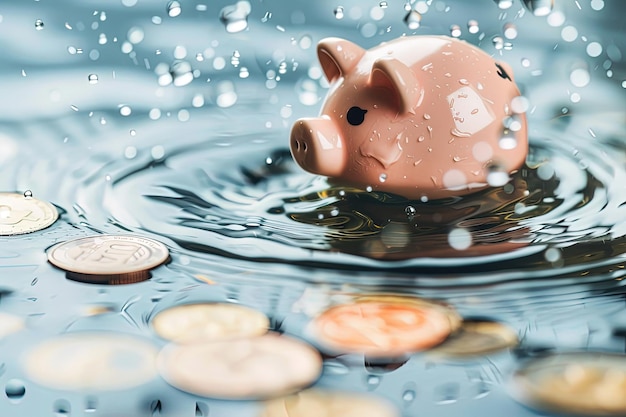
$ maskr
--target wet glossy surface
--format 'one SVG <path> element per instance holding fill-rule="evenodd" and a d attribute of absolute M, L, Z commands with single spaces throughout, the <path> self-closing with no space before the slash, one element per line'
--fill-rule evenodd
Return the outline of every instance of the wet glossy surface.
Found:
<path fill-rule="evenodd" d="M 0 90 L 0 192 L 32 192 L 34 197 L 55 204 L 61 216 L 51 227 L 32 234 L 0 237 L 0 303 L 2 331 L 0 415 L 257 416 L 263 408 L 261 403 L 214 400 L 181 392 L 157 377 L 136 388 L 119 392 L 62 390 L 41 386 L 26 374 L 25 351 L 65 332 L 118 332 L 143 338 L 157 350 L 167 344 L 154 333 L 150 323 L 156 313 L 174 305 L 210 302 L 235 302 L 268 315 L 271 329 L 321 346 L 305 329 L 313 317 L 332 306 L 351 301 L 354 294 L 397 292 L 448 302 L 465 319 L 491 319 L 512 328 L 521 340 L 518 348 L 466 359 L 441 359 L 424 352 L 384 362 L 353 354 L 326 358 L 317 388 L 356 391 L 388 399 L 403 415 L 480 416 L 506 411 L 509 416 L 545 415 L 513 400 L 508 383 L 516 368 L 541 352 L 601 351 L 625 354 L 626 162 L 623 5 L 607 1 L 557 1 L 554 14 L 536 17 L 519 2 L 415 2 L 409 13 L 402 2 L 324 4 L 265 2 L 187 2 L 99 1 L 27 2 L 12 0 L 0 4 Z M 459 35 L 512 66 L 528 105 L 530 153 L 525 166 L 507 185 L 436 204 L 346 188 L 300 170 L 289 156 L 289 128 L 296 118 L 317 115 L 325 89 L 314 51 L 315 42 L 326 36 L 343 36 L 367 48 L 405 33 Z M 172 261 L 151 271 L 151 280 L 128 285 L 110 286 L 75 282 L 47 262 L 46 250 L 56 243 L 100 232 L 143 235 L 167 244 Z"/>

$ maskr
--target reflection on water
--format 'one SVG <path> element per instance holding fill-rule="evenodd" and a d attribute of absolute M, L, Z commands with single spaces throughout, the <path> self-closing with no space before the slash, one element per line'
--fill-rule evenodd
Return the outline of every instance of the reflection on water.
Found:
<path fill-rule="evenodd" d="M 10 0 L 0 4 L 0 83 L 5 99 L 0 101 L 0 192 L 25 192 L 56 205 L 62 217 L 52 226 L 36 234 L 0 238 L 0 301 L 3 351 L 0 357 L 0 382 L 6 390 L 0 413 L 18 410 L 24 415 L 99 413 L 103 415 L 254 416 L 269 410 L 256 403 L 215 401 L 178 391 L 159 379 L 125 392 L 81 392 L 57 390 L 38 385 L 25 374 L 22 353 L 27 347 L 42 346 L 65 332 L 131 333 L 160 349 L 165 344 L 150 327 L 155 313 L 175 305 L 214 302 L 238 303 L 267 315 L 270 329 L 320 345 L 305 329 L 320 313 L 372 293 L 397 293 L 438 300 L 453 306 L 466 323 L 495 323 L 516 333 L 520 345 L 483 356 L 455 359 L 427 351 L 390 358 L 372 358 L 354 353 L 324 356 L 324 372 L 315 389 L 358 391 L 386 399 L 404 415 L 492 415 L 504 408 L 517 416 L 542 415 L 513 401 L 506 384 L 523 359 L 572 350 L 610 351 L 623 354 L 626 319 L 623 278 L 626 247 L 626 144 L 624 44 L 621 34 L 623 8 L 618 1 L 415 1 L 327 4 L 270 1 L 150 2 L 134 0 L 50 3 Z M 295 119 L 317 114 L 327 87 L 315 57 L 315 42 L 326 36 L 341 36 L 368 47 L 404 34 L 448 34 L 471 42 L 511 65 L 527 101 L 531 149 L 525 166 L 510 178 L 495 178 L 498 186 L 472 195 L 440 201 L 410 201 L 396 196 L 352 189 L 303 172 L 292 161 L 287 149 L 289 129 Z M 45 250 L 55 243 L 99 232 L 144 234 L 168 244 L 173 261 L 152 271 L 150 280 L 120 287 L 74 282 L 46 263 Z"/>

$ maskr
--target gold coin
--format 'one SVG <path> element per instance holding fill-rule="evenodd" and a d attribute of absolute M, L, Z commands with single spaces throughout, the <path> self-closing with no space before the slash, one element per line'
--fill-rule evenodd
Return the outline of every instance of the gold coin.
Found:
<path fill-rule="evenodd" d="M 456 357 L 488 354 L 515 346 L 518 342 L 517 334 L 510 328 L 500 323 L 483 321 L 469 321 L 463 323 L 457 333 L 450 337 L 444 342 L 432 350 L 431 353 L 446 356 L 458 356 Z"/>
<path fill-rule="evenodd" d="M 193 304 L 176 306 L 162 311 L 155 316 L 152 321 L 153 330 L 161 337 L 179 343 L 225 340 L 234 338 L 259 336 L 267 332 L 269 327 L 269 320 L 266 315 L 258 311 L 241 305 L 222 303 L 207 303 L 205 304 Z"/>
<path fill-rule="evenodd" d="M 566 413 L 584 415 L 622 416 L 626 415 L 626 355 L 585 352 L 581 353 L 557 354 L 534 360 L 515 374 L 512 381 L 514 393 L 521 401 L 537 408 Z"/>
<path fill-rule="evenodd" d="M 67 334 L 43 341 L 23 357 L 23 365 L 26 373 L 34 382 L 50 388 L 64 390 L 121 390 L 140 385 L 152 379 L 157 375 L 155 363 L 158 351 L 151 344 L 129 335 L 120 334 L 92 333 Z"/>
<path fill-rule="evenodd" d="M 376 417 L 400 417 L 400 412 L 386 401 L 370 395 L 324 391 L 316 389 L 310 389 L 289 396 L 270 400 L 265 403 L 258 417 Z"/>
<path fill-rule="evenodd" d="M 41 230 L 46 228 L 53 224 L 58 218 L 58 212 L 52 204 L 32 197 L 25 197 L 24 195 L 15 193 L 0 193 L 0 236 L 16 235 L 29 233 Z"/>
<path fill-rule="evenodd" d="M 48 251 L 48 260 L 56 266 L 67 271 L 80 274 L 101 275 L 120 275 L 146 271 L 163 263 L 168 259 L 169 253 L 165 245 L 155 240 L 143 237 L 127 235 L 97 235 L 69 241 L 56 245 Z"/>
<path fill-rule="evenodd" d="M 256 399 L 273 397 L 293 393 L 313 383 L 321 375 L 322 361 L 320 354 L 312 347 L 298 340 L 272 333 L 260 336 L 207 343 L 184 344 L 182 345 L 172 344 L 163 349 L 159 356 L 158 367 L 162 377 L 171 385 L 183 391 L 206 397 L 229 399 Z"/>
<path fill-rule="evenodd" d="M 351 303 L 334 306 L 325 311 L 313 320 L 310 327 L 313 334 L 323 346 L 341 352 L 361 353 L 371 357 L 396 357 L 412 352 L 427 349 L 437 345 L 444 341 L 452 331 L 456 318 L 439 305 L 422 300 L 405 297 L 396 297 L 379 296 L 363 298 Z"/>

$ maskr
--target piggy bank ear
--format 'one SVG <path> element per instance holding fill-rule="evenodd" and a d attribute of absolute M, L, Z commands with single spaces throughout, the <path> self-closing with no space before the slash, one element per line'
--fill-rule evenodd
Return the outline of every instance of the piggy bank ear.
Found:
<path fill-rule="evenodd" d="M 387 57 L 378 59 L 374 62 L 371 73 L 370 80 L 370 85 L 390 89 L 394 94 L 397 99 L 398 109 L 400 113 L 414 112 L 415 107 L 420 103 L 421 92 L 417 78 L 409 67 L 396 59 Z"/>
<path fill-rule="evenodd" d="M 318 57 L 320 63 L 327 79 L 331 82 L 351 71 L 360 60 L 366 51 L 357 45 L 344 39 L 338 38 L 326 38 L 319 42 L 317 49 Z"/>

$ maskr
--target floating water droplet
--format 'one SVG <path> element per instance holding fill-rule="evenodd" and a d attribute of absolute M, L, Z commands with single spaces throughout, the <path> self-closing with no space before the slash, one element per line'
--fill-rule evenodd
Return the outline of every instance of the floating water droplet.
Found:
<path fill-rule="evenodd" d="M 494 0 L 498 7 L 503 10 L 509 9 L 513 4 L 513 0 Z"/>
<path fill-rule="evenodd" d="M 216 99 L 216 103 L 219 107 L 223 108 L 227 108 L 233 106 L 237 101 L 237 95 L 235 91 L 235 87 L 233 83 L 229 81 L 223 81 L 217 85 L 217 90 L 218 94 Z"/>
<path fill-rule="evenodd" d="M 547 21 L 550 26 L 554 27 L 558 27 L 564 24 L 565 20 L 566 19 L 564 14 L 560 11 L 556 11 L 551 13 L 547 16 Z"/>
<path fill-rule="evenodd" d="M 225 28 L 228 33 L 238 33 L 248 28 L 248 17 L 251 11 L 251 4 L 247 1 L 239 1 L 234 5 L 230 5 L 223 8 L 220 13 L 220 20 L 225 26 Z"/>
<path fill-rule="evenodd" d="M 405 213 L 407 217 L 412 218 L 417 214 L 417 211 L 414 206 L 413 206 L 410 205 L 405 207 Z"/>
<path fill-rule="evenodd" d="M 25 198 L 32 198 L 33 196 L 33 194 L 31 190 L 25 190 L 23 194 Z"/>
<path fill-rule="evenodd" d="M 489 171 L 487 177 L 487 182 L 490 186 L 495 187 L 499 187 L 504 185 L 508 183 L 510 179 L 508 172 L 502 167 L 498 165 L 493 165 L 488 168 Z"/>
<path fill-rule="evenodd" d="M 171 82 L 178 87 L 187 85 L 193 81 L 194 77 L 192 68 L 190 63 L 186 61 L 175 61 L 169 69 L 169 82 L 166 82 L 168 77 L 162 80 L 164 83 L 161 82 L 161 77 L 159 77 L 159 85 L 167 85 Z"/>
<path fill-rule="evenodd" d="M 132 137 L 136 136 L 137 133 L 135 129 L 130 129 L 129 132 L 130 136 Z"/>
<path fill-rule="evenodd" d="M 36 30 L 42 30 L 44 28 L 44 24 L 43 20 L 39 19 L 38 18 L 35 22 L 35 26 Z"/>
<path fill-rule="evenodd" d="M 380 173 L 379 180 L 382 184 L 383 183 L 385 182 L 387 178 L 387 174 L 383 173 L 381 175 Z"/>
<path fill-rule="evenodd" d="M 513 39 L 517 38 L 518 34 L 517 27 L 512 23 L 506 23 L 503 28 L 503 32 L 504 36 L 508 39 Z"/>
<path fill-rule="evenodd" d="M 133 44 L 137 44 L 143 41 L 145 35 L 144 34 L 144 30 L 139 27 L 131 27 L 127 33 L 127 40 Z"/>
<path fill-rule="evenodd" d="M 561 32 L 561 36 L 564 41 L 568 42 L 572 42 L 577 39 L 578 35 L 578 31 L 577 31 L 576 27 L 570 25 L 563 28 Z"/>
<path fill-rule="evenodd" d="M 179 16 L 182 12 L 182 8 L 180 2 L 175 0 L 174 0 L 167 2 L 166 10 L 169 17 L 175 17 Z"/>
<path fill-rule="evenodd" d="M 587 45 L 586 50 L 587 54 L 591 57 L 597 57 L 602 53 L 603 49 L 602 45 L 600 43 L 596 42 L 591 42 Z"/>
<path fill-rule="evenodd" d="M 132 113 L 132 109 L 127 105 L 122 105 L 119 107 L 119 111 L 122 116 L 128 116 Z"/>
<path fill-rule="evenodd" d="M 461 29 L 459 25 L 453 24 L 450 28 L 450 34 L 451 36 L 456 38 L 460 37 L 462 33 Z"/>
<path fill-rule="evenodd" d="M 7 397 L 11 402 L 16 403 L 20 401 L 24 397 L 26 390 L 24 382 L 18 379 L 11 379 L 6 382 L 5 387 L 5 393 Z"/>
<path fill-rule="evenodd" d="M 339 6 L 334 9 L 334 14 L 335 18 L 339 20 L 343 19 L 344 15 L 344 8 L 341 6 Z"/>
<path fill-rule="evenodd" d="M 516 96 L 518 97 L 514 97 L 511 101 L 511 110 L 515 113 L 522 114 L 520 113 L 525 113 L 528 109 L 530 105 L 529 101 L 526 97 L 522 96 Z"/>
<path fill-rule="evenodd" d="M 454 228 L 449 232 L 448 237 L 448 242 L 450 246 L 454 249 L 459 250 L 466 250 L 471 246 L 472 242 L 472 238 L 471 234 L 467 229 L 461 228 Z"/>
<path fill-rule="evenodd" d="M 404 22 L 410 30 L 415 30 L 419 28 L 421 21 L 422 17 L 420 13 L 415 10 L 410 10 L 406 15 L 404 18 Z"/>
<path fill-rule="evenodd" d="M 86 399 L 85 410 L 84 408 L 85 413 L 92 413 L 96 412 L 98 403 L 97 398 L 93 397 L 87 397 Z"/>
<path fill-rule="evenodd" d="M 570 74 L 570 81 L 574 86 L 579 87 L 584 87 L 589 84 L 590 80 L 590 74 L 586 69 L 582 68 L 578 68 L 573 70 Z"/>
<path fill-rule="evenodd" d="M 503 134 L 499 140 L 498 144 L 501 149 L 508 150 L 515 149 L 517 146 L 517 140 L 515 137 L 514 132 L 513 132 L 508 129 L 504 129 Z"/>
<path fill-rule="evenodd" d="M 165 151 L 163 146 L 161 145 L 157 145 L 151 148 L 151 155 L 153 159 L 158 160 L 162 159 L 165 155 Z"/>
<path fill-rule="evenodd" d="M 530 67 L 531 61 L 527 58 L 522 58 L 521 63 L 522 67 L 526 68 Z"/>
<path fill-rule="evenodd" d="M 593 10 L 598 11 L 602 10 L 603 9 L 605 4 L 604 0 L 591 0 L 591 4 L 590 5 Z"/>
<path fill-rule="evenodd" d="M 129 146 L 125 148 L 124 154 L 125 158 L 130 159 L 132 159 L 136 157 L 137 155 L 137 151 L 136 147 L 132 146 Z"/>
<path fill-rule="evenodd" d="M 380 383 L 381 381 L 381 377 L 376 375 L 369 375 L 367 378 L 366 382 L 370 389 L 376 388 Z"/>
<path fill-rule="evenodd" d="M 386 1 L 382 1 L 379 3 L 379 7 L 384 9 L 388 7 L 388 2 Z"/>
<path fill-rule="evenodd" d="M 89 74 L 88 76 L 88 80 L 90 84 L 97 84 L 98 82 L 98 75 L 96 74 Z"/>
<path fill-rule="evenodd" d="M 310 35 L 303 35 L 300 39 L 298 45 L 299 43 L 299 47 L 304 50 L 309 49 L 312 45 L 313 41 Z"/>
<path fill-rule="evenodd" d="M 416 394 L 414 390 L 407 390 L 402 394 L 402 398 L 407 404 L 415 400 Z"/>
<path fill-rule="evenodd" d="M 504 40 L 502 37 L 498 36 L 494 36 L 492 39 L 492 43 L 494 47 L 496 50 L 500 50 L 503 49 L 504 45 Z"/>
<path fill-rule="evenodd" d="M 292 110 L 292 106 L 290 105 L 286 105 L 281 108 L 280 113 L 281 117 L 286 119 L 287 118 L 291 117 L 293 111 Z"/>
<path fill-rule="evenodd" d="M 479 24 L 476 20 L 469 20 L 467 24 L 468 30 L 469 33 L 474 34 L 478 33 L 480 31 Z"/>
<path fill-rule="evenodd" d="M 554 0 L 523 0 L 523 2 L 529 11 L 530 11 L 536 16 L 547 16 L 552 11 L 554 4 Z"/>

